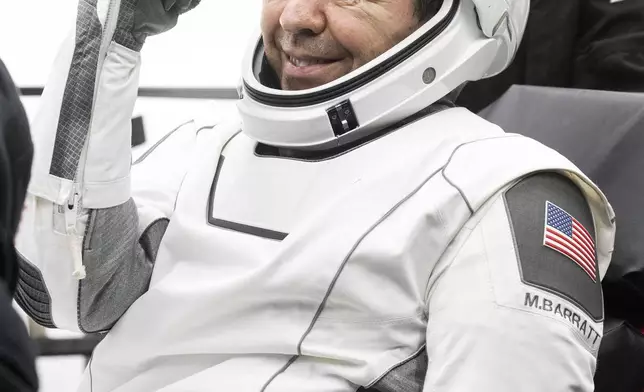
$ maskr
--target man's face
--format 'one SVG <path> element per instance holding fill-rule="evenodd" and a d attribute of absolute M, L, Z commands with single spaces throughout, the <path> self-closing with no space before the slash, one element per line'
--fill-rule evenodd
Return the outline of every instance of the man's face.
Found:
<path fill-rule="evenodd" d="M 261 21 L 263 38 L 267 59 L 279 77 L 282 90 L 298 90 L 316 87 L 330 82 L 360 67 L 384 52 L 405 38 L 419 27 L 419 21 L 414 13 L 414 0 L 264 0 Z"/>

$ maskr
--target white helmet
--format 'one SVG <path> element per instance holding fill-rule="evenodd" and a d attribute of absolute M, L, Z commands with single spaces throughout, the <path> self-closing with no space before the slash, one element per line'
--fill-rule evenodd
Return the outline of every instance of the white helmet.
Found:
<path fill-rule="evenodd" d="M 271 88 L 261 83 L 259 75 L 264 62 L 264 51 L 261 35 L 250 46 L 243 63 L 241 92 L 242 98 L 238 105 L 243 124 L 243 132 L 253 139 L 272 146 L 320 149 L 335 147 L 364 137 L 406 118 L 437 101 L 465 82 L 493 76 L 504 70 L 514 58 L 526 26 L 530 0 L 444 0 L 437 14 L 404 40 L 365 65 L 327 84 L 306 90 L 290 91 Z"/>

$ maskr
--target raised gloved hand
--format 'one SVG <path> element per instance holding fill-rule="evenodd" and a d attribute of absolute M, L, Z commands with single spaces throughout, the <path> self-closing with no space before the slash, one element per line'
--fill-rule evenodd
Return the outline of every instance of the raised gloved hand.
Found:
<path fill-rule="evenodd" d="M 175 26 L 180 15 L 196 7 L 200 2 L 200 0 L 121 0 L 120 10 L 114 40 L 118 43 L 136 51 L 140 50 L 148 36 L 155 35 L 170 30 Z"/>

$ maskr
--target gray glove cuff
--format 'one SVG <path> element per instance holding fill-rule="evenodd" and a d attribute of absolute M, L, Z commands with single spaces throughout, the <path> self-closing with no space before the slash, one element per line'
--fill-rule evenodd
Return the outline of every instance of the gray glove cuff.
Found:
<path fill-rule="evenodd" d="M 122 0 L 120 8 L 116 30 L 113 38 L 115 42 L 135 51 L 140 51 L 146 39 L 147 35 L 134 32 L 136 7 L 139 0 Z"/>
<path fill-rule="evenodd" d="M 119 18 L 114 38 L 115 42 L 136 51 L 140 51 L 147 37 L 151 35 L 162 33 L 171 29 L 176 25 L 179 15 L 192 9 L 200 3 L 200 0 L 122 0 L 119 14 Z"/>

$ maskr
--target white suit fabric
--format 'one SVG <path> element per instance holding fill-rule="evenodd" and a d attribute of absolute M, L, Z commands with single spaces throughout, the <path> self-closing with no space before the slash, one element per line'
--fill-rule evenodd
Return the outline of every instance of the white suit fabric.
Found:
<path fill-rule="evenodd" d="M 446 392 L 469 391 L 590 391 L 603 324 L 575 304 L 547 290 L 529 286 L 522 281 L 515 240 L 504 198 L 505 191 L 534 173 L 559 173 L 574 183 L 586 198 L 593 220 L 599 273 L 606 273 L 612 249 L 614 229 L 612 209 L 602 194 L 568 159 L 530 139 L 506 133 L 462 108 L 446 108 L 341 154 L 310 160 L 258 154 L 256 142 L 244 134 L 240 124 L 201 124 L 196 120 L 180 127 L 131 166 L 129 122 L 138 84 L 139 54 L 112 41 L 98 64 L 91 121 L 75 179 L 52 175 L 62 105 L 75 73 L 71 72 L 74 40 L 66 41 L 43 97 L 42 109 L 33 127 L 36 156 L 29 198 L 17 242 L 25 266 L 34 273 L 21 277 L 42 281 L 40 317 L 55 327 L 91 332 L 110 329 L 92 357 L 79 391 L 105 392 L 174 391 L 321 391 L 390 390 Z M 421 357 L 427 358 L 420 379 L 391 380 Z M 92 210 L 118 210 L 124 226 L 92 217 Z M 113 276 L 110 288 L 86 299 L 99 274 Z M 153 271 L 150 275 L 118 272 L 139 256 L 145 261 L 133 271 Z M 545 308 L 547 302 L 576 315 L 576 320 Z M 132 245 L 114 258 L 101 255 L 127 243 Z M 159 221 L 165 224 L 156 234 L 140 239 Z M 85 262 L 86 278 L 78 281 L 78 260 Z M 140 286 L 134 298 L 119 298 L 133 286 Z M 130 242 L 109 242 L 126 234 Z M 155 243 L 151 252 L 144 241 Z"/>

